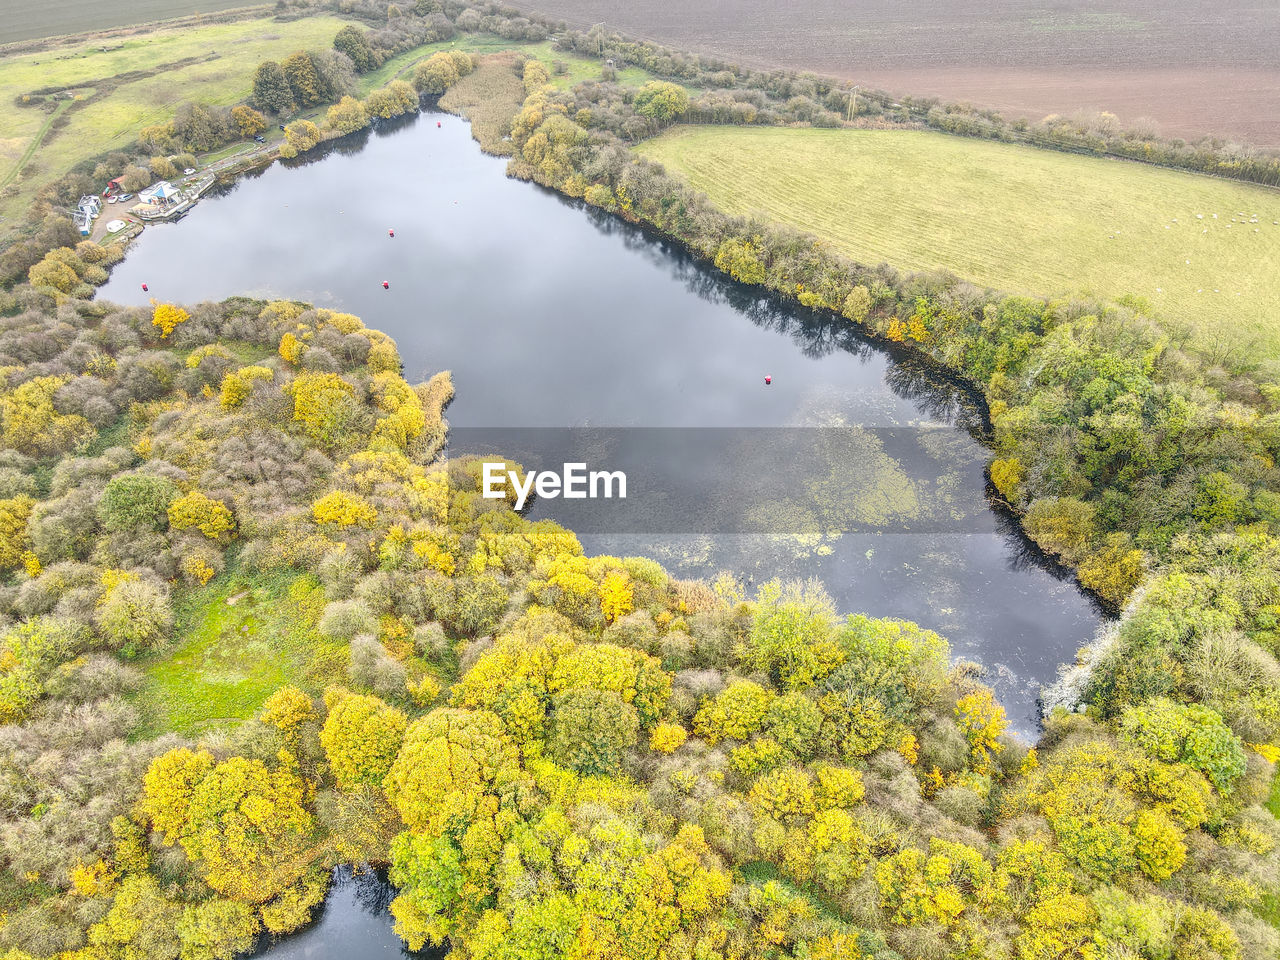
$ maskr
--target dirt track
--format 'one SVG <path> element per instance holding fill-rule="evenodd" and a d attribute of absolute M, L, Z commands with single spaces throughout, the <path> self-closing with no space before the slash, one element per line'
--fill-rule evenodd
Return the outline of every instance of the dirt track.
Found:
<path fill-rule="evenodd" d="M 1163 133 L 1193 138 L 1206 133 L 1280 146 L 1280 17 L 1273 0 L 1110 0 L 1052 6 L 1043 0 L 724 0 L 695 5 L 652 0 L 529 0 L 532 7 L 581 27 L 601 21 L 621 31 L 754 64 L 817 70 L 903 93 L 931 94 L 970 101 L 1037 118 L 1051 112 L 1068 113 L 1080 108 L 1107 109 L 1130 121 L 1144 116 L 1156 120 Z"/>

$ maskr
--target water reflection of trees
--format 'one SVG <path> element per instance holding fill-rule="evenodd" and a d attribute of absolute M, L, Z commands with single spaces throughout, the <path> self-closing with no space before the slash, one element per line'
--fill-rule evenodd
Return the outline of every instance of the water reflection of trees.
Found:
<path fill-rule="evenodd" d="M 807 357 L 820 358 L 840 349 L 863 359 L 875 355 L 887 357 L 884 380 L 893 393 L 911 402 L 930 420 L 959 427 L 979 442 L 989 440 L 990 428 L 984 401 L 979 394 L 929 360 L 906 348 L 897 348 L 872 340 L 843 318 L 787 303 L 775 296 L 737 282 L 695 258 L 685 247 L 604 211 L 555 193 L 560 202 L 583 209 L 589 222 L 603 235 L 620 239 L 626 249 L 667 270 L 693 294 L 708 303 L 730 306 L 757 326 L 788 337 Z M 1010 572 L 1044 571 L 1060 582 L 1074 580 L 1074 572 L 1043 553 L 1026 535 L 1012 511 L 989 496 L 989 505 L 1006 548 Z M 1107 615 L 1095 601 L 1099 615 Z"/>
<path fill-rule="evenodd" d="M 375 916 L 386 916 L 396 892 L 387 879 L 384 872 L 365 868 L 361 872 L 354 874 L 350 879 L 354 901 L 364 911 Z"/>
<path fill-rule="evenodd" d="M 759 327 L 788 337 L 808 358 L 819 359 L 840 350 L 862 358 L 881 355 L 892 361 L 886 366 L 885 382 L 895 394 L 914 403 L 931 419 L 963 428 L 980 440 L 987 437 L 987 421 L 982 398 L 927 359 L 906 348 L 895 348 L 872 340 L 851 323 L 839 317 L 788 303 L 758 288 L 741 284 L 695 258 L 685 247 L 599 209 L 554 192 L 562 203 L 583 209 L 589 222 L 602 234 L 619 239 L 627 250 L 666 270 L 696 296 L 709 303 L 729 306 Z"/>

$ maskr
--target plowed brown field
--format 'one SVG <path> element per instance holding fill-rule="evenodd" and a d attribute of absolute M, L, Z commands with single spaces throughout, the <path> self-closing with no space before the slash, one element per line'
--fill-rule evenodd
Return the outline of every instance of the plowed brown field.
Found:
<path fill-rule="evenodd" d="M 531 6 L 581 28 L 600 21 L 619 31 L 760 66 L 781 66 L 836 75 L 901 94 L 925 94 L 965 100 L 1033 118 L 1083 109 L 1108 109 L 1126 121 L 1153 118 L 1164 134 L 1193 138 L 1209 133 L 1271 146 L 1280 145 L 1280 14 L 1273 0 L 1091 0 L 1087 3 L 1026 0 L 713 0 L 695 5 L 653 0 L 530 0 Z"/>

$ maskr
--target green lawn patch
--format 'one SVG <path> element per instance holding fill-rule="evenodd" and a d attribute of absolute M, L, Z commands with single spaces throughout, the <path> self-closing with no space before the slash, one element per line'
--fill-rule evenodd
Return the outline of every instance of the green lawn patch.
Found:
<path fill-rule="evenodd" d="M 1133 294 L 1149 302 L 1158 316 L 1188 324 L 1202 346 L 1222 352 L 1255 347 L 1274 357 L 1280 350 L 1280 191 L 1150 166 L 921 131 L 837 130 L 683 125 L 635 149 L 660 162 L 730 213 L 753 213 L 809 231 L 858 261 L 915 270 L 945 268 L 985 286 L 1040 295 L 1089 294 L 1110 298 Z"/>
<path fill-rule="evenodd" d="M 324 604 L 323 592 L 312 577 L 286 572 L 265 576 L 230 571 L 217 578 L 204 588 L 179 590 L 175 599 L 174 647 L 144 664 L 145 684 L 134 699 L 144 715 L 138 737 L 149 738 L 169 731 L 190 735 L 250 718 L 274 690 L 291 683 L 315 693 L 334 675 L 333 661 L 342 645 L 323 641 L 314 628 Z"/>

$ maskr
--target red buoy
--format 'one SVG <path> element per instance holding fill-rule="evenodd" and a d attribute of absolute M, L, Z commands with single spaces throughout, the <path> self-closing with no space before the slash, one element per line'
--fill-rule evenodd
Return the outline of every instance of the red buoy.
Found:
<path fill-rule="evenodd" d="M 384 289 L 389 289 L 389 283 L 388 281 L 384 281 L 383 280 L 382 285 Z"/>
<path fill-rule="evenodd" d="M 147 292 L 149 288 L 147 283 L 142 283 L 141 286 L 142 291 Z"/>
<path fill-rule="evenodd" d="M 766 385 L 770 385 L 772 382 L 772 378 L 770 375 L 766 375 L 764 379 Z"/>
<path fill-rule="evenodd" d="M 437 127 L 439 128 L 443 125 L 442 124 L 439 120 L 437 123 Z"/>
<path fill-rule="evenodd" d="M 389 229 L 388 233 L 390 238 L 394 238 L 395 234 L 394 229 Z"/>

